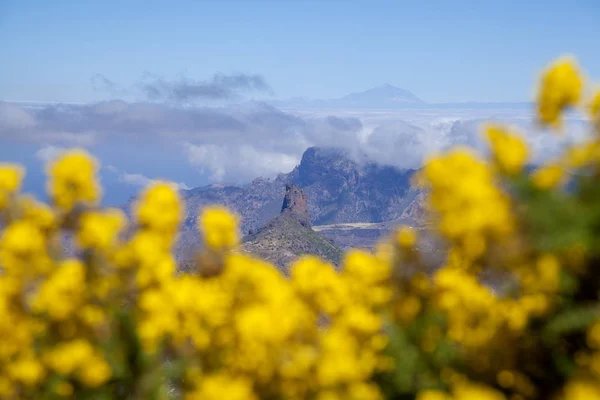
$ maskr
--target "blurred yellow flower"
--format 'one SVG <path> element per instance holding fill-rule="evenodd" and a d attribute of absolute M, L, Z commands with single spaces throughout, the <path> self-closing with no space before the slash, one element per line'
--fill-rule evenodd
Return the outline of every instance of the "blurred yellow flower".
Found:
<path fill-rule="evenodd" d="M 46 231 L 50 230 L 56 227 L 56 217 L 52 208 L 45 204 L 36 201 L 33 197 L 27 196 L 23 196 L 19 199 L 19 203 L 22 209 L 22 219 L 31 223 L 39 227 L 41 230 Z"/>
<path fill-rule="evenodd" d="M 412 228 L 406 226 L 402 226 L 398 231 L 396 237 L 398 245 L 403 248 L 411 248 L 415 245 L 417 240 L 417 236 L 415 232 Z"/>
<path fill-rule="evenodd" d="M 453 400 L 505 400 L 506 398 L 502 393 L 494 389 L 481 384 L 468 382 L 466 383 L 458 384 L 457 386 L 453 391 Z"/>
<path fill-rule="evenodd" d="M 190 393 L 185 396 L 185 400 L 193 400 L 197 399 L 208 400 L 253 400 L 258 399 L 253 392 L 250 382 L 246 379 L 242 377 L 236 377 L 223 373 L 205 376 L 199 384 L 195 391 Z"/>
<path fill-rule="evenodd" d="M 600 350 L 600 319 L 599 321 L 592 325 L 589 329 L 587 333 L 587 340 L 588 346 L 594 349 Z"/>
<path fill-rule="evenodd" d="M 596 141 L 589 141 L 569 147 L 565 152 L 563 158 L 562 158 L 566 166 L 572 168 L 579 168 L 584 167 L 596 161 L 600 160 L 600 143 Z"/>
<path fill-rule="evenodd" d="M 20 167 L 16 165 L 0 163 L 0 210 L 6 207 L 10 196 L 19 191 L 24 174 L 24 170 Z"/>
<path fill-rule="evenodd" d="M 198 230 L 203 234 L 204 241 L 209 248 L 216 250 L 223 250 L 234 247 L 238 242 L 237 218 L 224 207 L 216 206 L 212 206 L 202 209 L 201 214 L 198 220 Z"/>
<path fill-rule="evenodd" d="M 596 380 L 574 380 L 567 383 L 565 387 L 563 396 L 564 400 L 600 400 L 600 383 Z"/>
<path fill-rule="evenodd" d="M 134 213 L 136 221 L 141 227 L 155 232 L 161 234 L 168 243 L 171 242 L 180 224 L 183 205 L 175 187 L 171 184 L 167 182 L 155 182 L 143 191 L 134 209 Z"/>
<path fill-rule="evenodd" d="M 66 152 L 50 163 L 47 170 L 49 177 L 48 192 L 55 205 L 60 209 L 69 212 L 77 203 L 92 205 L 97 203 L 100 197 L 100 188 L 97 182 L 96 177 L 98 167 L 95 159 L 85 151 L 77 149 Z"/>
<path fill-rule="evenodd" d="M 122 211 L 115 209 L 108 209 L 102 212 L 94 211 L 86 212 L 80 218 L 80 226 L 76 237 L 78 245 L 84 249 L 95 249 L 105 251 L 111 248 L 117 239 L 120 232 L 125 227 L 126 219 Z"/>
<path fill-rule="evenodd" d="M 417 397 L 416 395 L 416 400 L 452 400 L 452 398 L 448 393 L 437 390 L 426 390 L 418 393 Z"/>
<path fill-rule="evenodd" d="M 561 114 L 564 109 L 568 107 L 577 105 L 580 100 L 583 87 L 583 79 L 578 66 L 575 60 L 569 57 L 563 57 L 551 64 L 542 74 L 540 85 L 538 89 L 537 102 L 537 106 L 538 118 L 542 124 L 556 126 L 560 126 L 561 122 Z"/>
<path fill-rule="evenodd" d="M 556 188 L 562 184 L 564 179 L 564 172 L 563 168 L 559 165 L 555 163 L 552 163 L 542 166 L 535 170 L 532 174 L 532 180 L 534 185 L 540 189 L 544 190 L 548 190 Z"/>
<path fill-rule="evenodd" d="M 589 106 L 589 110 L 590 114 L 593 119 L 600 119 L 600 90 L 596 90 L 595 94 L 593 96 Z"/>
<path fill-rule="evenodd" d="M 46 251 L 46 240 L 39 228 L 31 222 L 22 220 L 11 223 L 6 227 L 0 240 L 0 264 L 5 270 L 9 271 L 16 276 L 31 276 L 35 273 L 45 271 L 49 266 L 49 260 Z"/>
<path fill-rule="evenodd" d="M 38 292 L 32 299 L 32 307 L 35 311 L 40 312 L 47 313 L 51 319 L 61 321 L 74 316 L 80 309 L 84 301 L 84 296 L 86 295 L 85 274 L 85 267 L 78 259 L 71 259 L 62 262 L 41 286 Z"/>
<path fill-rule="evenodd" d="M 522 138 L 503 127 L 498 125 L 489 125 L 486 129 L 486 136 L 491 148 L 493 157 L 500 170 L 509 175 L 514 175 L 520 172 L 527 161 L 529 153 L 528 147 Z"/>
<path fill-rule="evenodd" d="M 11 364 L 8 370 L 10 376 L 13 379 L 21 382 L 28 386 L 32 386 L 44 379 L 45 371 L 41 363 L 31 354 L 17 360 Z"/>

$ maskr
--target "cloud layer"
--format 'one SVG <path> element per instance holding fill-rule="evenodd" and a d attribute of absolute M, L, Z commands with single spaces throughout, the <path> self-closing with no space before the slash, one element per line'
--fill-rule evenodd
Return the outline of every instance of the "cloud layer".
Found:
<path fill-rule="evenodd" d="M 104 168 L 117 176 L 119 182 L 134 186 L 136 187 L 143 188 L 153 183 L 163 179 L 152 179 L 142 174 L 136 173 L 130 173 L 120 170 L 116 167 L 111 164 Z M 174 182 L 175 186 L 179 189 L 189 190 L 190 188 L 188 185 L 182 182 Z"/>
<path fill-rule="evenodd" d="M 480 125 L 491 116 L 483 112 L 437 110 L 395 112 L 391 113 L 371 112 L 337 112 L 335 116 L 327 113 L 287 113 L 263 103 L 251 103 L 218 107 L 180 107 L 163 103 L 109 101 L 83 105 L 44 105 L 35 107 L 11 103 L 0 102 L 0 140 L 5 147 L 13 143 L 29 143 L 41 149 L 34 155 L 41 160 L 47 160 L 65 147 L 80 146 L 92 149 L 102 146 L 118 150 L 126 147 L 132 150 L 124 156 L 131 160 L 149 158 L 142 149 L 150 149 L 154 152 L 174 152 L 172 160 L 195 168 L 204 181 L 223 182 L 243 182 L 259 176 L 270 177 L 280 172 L 288 172 L 298 163 L 304 150 L 310 146 L 324 146 L 344 148 L 358 159 L 366 158 L 383 164 L 406 168 L 418 168 L 426 154 L 446 149 L 457 144 L 465 144 L 484 150 L 484 143 L 481 138 Z M 566 141 L 579 140 L 585 135 L 583 121 L 570 121 L 570 134 L 561 139 L 538 131 L 529 123 L 531 116 L 523 112 L 515 113 L 490 115 L 529 132 L 527 138 L 534 151 L 536 161 L 553 156 Z M 151 181 L 156 174 L 134 166 L 128 160 L 128 166 L 118 171 L 120 182 L 141 186 Z"/>

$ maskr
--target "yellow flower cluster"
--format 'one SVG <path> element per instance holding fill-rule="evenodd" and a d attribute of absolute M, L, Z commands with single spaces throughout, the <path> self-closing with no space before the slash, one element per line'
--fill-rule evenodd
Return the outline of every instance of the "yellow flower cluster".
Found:
<path fill-rule="evenodd" d="M 50 197 L 58 208 L 64 211 L 70 211 L 76 204 L 84 204 L 93 205 L 100 199 L 100 189 L 95 178 L 97 170 L 97 166 L 94 160 L 81 150 L 74 150 L 66 154 L 50 164 L 48 170 L 48 174 L 50 177 L 48 189 Z"/>
<path fill-rule="evenodd" d="M 75 206 L 93 205 L 98 198 L 99 190 L 94 177 L 95 163 L 89 156 L 81 151 L 67 153 L 49 168 L 50 180 L 49 192 L 61 219 L 57 218 L 53 210 L 29 197 L 17 195 L 22 174 L 17 167 L 3 167 L 0 177 L 3 182 L 4 229 L 0 241 L 0 315 L 0 340 L 2 344 L 0 352 L 0 398 L 36 398 L 39 388 L 49 382 L 54 383 L 47 387 L 48 393 L 70 394 L 74 385 L 81 384 L 96 388 L 102 385 L 111 377 L 111 368 L 104 359 L 104 352 L 98 348 L 99 333 L 103 328 L 105 309 L 91 289 L 99 279 L 80 259 L 65 259 L 62 253 L 59 220 L 63 223 L 66 230 L 73 229 Z M 102 246 L 113 240 L 114 230 L 107 235 L 98 234 L 98 225 L 85 222 L 87 214 L 81 218 L 77 236 L 83 238 L 82 247 Z"/>
<path fill-rule="evenodd" d="M 514 175 L 520 172 L 528 159 L 528 149 L 522 138 L 517 135 L 510 132 L 502 126 L 491 125 L 487 128 L 486 132 L 488 140 L 491 146 L 492 154 L 496 163 L 501 171 L 509 175 Z"/>
<path fill-rule="evenodd" d="M 455 255 L 461 258 L 461 263 L 467 266 L 485 253 L 489 239 L 498 239 L 508 235 L 513 231 L 515 223 L 511 212 L 509 198 L 497 187 L 491 167 L 468 149 L 460 148 L 428 161 L 424 167 L 420 177 L 421 185 L 430 190 L 429 204 L 432 210 L 439 214 L 437 227 L 441 233 L 455 245 Z"/>
<path fill-rule="evenodd" d="M 134 229 L 127 229 L 122 211 L 94 209 L 99 191 L 94 175 L 96 162 L 80 150 L 63 154 L 49 169 L 49 190 L 57 213 L 27 197 L 18 196 L 18 168 L 5 167 L 6 209 L 12 210 L 0 240 L 0 311 L 0 398 L 14 398 L 44 395 L 70 397 L 105 389 L 112 378 L 115 387 L 133 373 L 138 380 L 165 362 L 158 354 L 175 354 L 175 361 L 186 364 L 180 387 L 185 398 L 244 399 L 279 397 L 294 399 L 381 399 L 381 392 L 372 379 L 377 372 L 391 365 L 382 353 L 388 341 L 383 333 L 383 314 L 391 297 L 391 265 L 378 257 L 361 251 L 348 252 L 341 273 L 331 265 L 311 256 L 298 260 L 291 268 L 291 278 L 285 277 L 272 265 L 235 251 L 238 241 L 237 218 L 224 208 L 206 207 L 198 219 L 208 259 L 221 265 L 214 275 L 178 274 L 172 250 L 181 219 L 183 204 L 172 184 L 156 182 L 143 192 L 133 208 Z M 71 234 L 80 258 L 64 258 L 59 243 L 64 232 Z M 131 359 L 132 340 L 137 341 L 144 356 L 161 360 L 153 367 Z M 139 384 L 137 396 L 150 396 L 154 389 Z"/>

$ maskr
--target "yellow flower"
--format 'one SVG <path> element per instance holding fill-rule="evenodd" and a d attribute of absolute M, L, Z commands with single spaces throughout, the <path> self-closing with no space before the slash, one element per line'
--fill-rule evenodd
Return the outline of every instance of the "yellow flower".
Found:
<path fill-rule="evenodd" d="M 83 339 L 76 339 L 69 342 L 61 343 L 47 353 L 44 358 L 47 365 L 60 374 L 66 376 L 76 374 L 84 385 L 91 387 L 96 387 L 101 385 L 109 379 L 112 373 L 111 369 L 104 359 L 100 356 L 89 342 Z"/>
<path fill-rule="evenodd" d="M 21 184 L 24 174 L 24 170 L 20 167 L 16 165 L 0 163 L 0 210 L 6 207 L 11 196 L 20 190 Z"/>
<path fill-rule="evenodd" d="M 593 119 L 600 119 L 600 90 L 597 90 L 594 95 L 590 103 L 589 110 L 591 115 Z"/>
<path fill-rule="evenodd" d="M 50 163 L 48 169 L 48 174 L 50 178 L 48 186 L 48 191 L 51 198 L 55 205 L 64 211 L 70 211 L 77 203 L 86 204 L 96 204 L 100 197 L 100 189 L 96 181 L 97 165 L 95 159 L 83 150 L 73 150 L 64 153 L 55 160 Z"/>
<path fill-rule="evenodd" d="M 111 376 L 112 372 L 108 363 L 98 356 L 94 355 L 85 361 L 78 372 L 78 376 L 82 383 L 89 387 L 96 387 L 100 386 L 108 380 Z"/>
<path fill-rule="evenodd" d="M 496 390 L 486 386 L 480 384 L 467 382 L 457 385 L 453 392 L 453 400 L 505 400 L 506 398 L 502 393 Z"/>
<path fill-rule="evenodd" d="M 498 384 L 504 388 L 510 388 L 514 386 L 515 382 L 515 375 L 512 371 L 506 370 L 501 370 L 497 375 L 497 380 Z"/>
<path fill-rule="evenodd" d="M 550 254 L 544 254 L 537 260 L 537 273 L 538 283 L 542 290 L 548 292 L 555 292 L 558 288 L 560 276 L 560 263 L 554 255 Z"/>
<path fill-rule="evenodd" d="M 395 301 L 395 314 L 399 321 L 400 322 L 405 324 L 413 322 L 414 319 L 422 309 L 422 305 L 421 301 L 417 296 L 411 295 L 405 295 Z"/>
<path fill-rule="evenodd" d="M 563 395 L 564 400 L 600 400 L 600 385 L 598 381 L 586 380 L 574 380 L 567 383 L 564 388 L 564 397 Z"/>
<path fill-rule="evenodd" d="M 168 253 L 167 249 L 161 235 L 155 232 L 142 230 L 137 232 L 133 237 L 128 244 L 128 257 L 125 257 L 125 261 L 129 262 L 133 261 L 140 264 L 142 268 L 149 266 L 154 266 L 159 259 Z"/>
<path fill-rule="evenodd" d="M 94 356 L 94 350 L 91 344 L 87 341 L 83 339 L 77 339 L 69 342 L 60 343 L 48 352 L 44 357 L 45 363 L 51 368 L 62 375 L 70 375 Z"/>
<path fill-rule="evenodd" d="M 564 170 L 560 165 L 553 163 L 542 166 L 534 171 L 532 175 L 532 180 L 534 185 L 540 189 L 545 190 L 549 190 L 555 188 L 559 186 L 563 183 L 564 174 Z"/>
<path fill-rule="evenodd" d="M 418 393 L 416 400 L 452 400 L 451 396 L 448 393 L 437 390 L 426 390 Z"/>
<path fill-rule="evenodd" d="M 176 189 L 172 184 L 165 182 L 155 182 L 145 189 L 135 207 L 134 214 L 137 222 L 142 228 L 150 230 L 160 234 L 170 243 L 178 229 L 181 219 L 181 215 L 183 206 Z"/>
<path fill-rule="evenodd" d="M 383 263 L 377 258 L 367 252 L 353 249 L 346 253 L 343 263 L 344 274 L 355 277 L 356 279 L 368 284 L 381 283 L 387 281 L 391 273 L 391 266 Z"/>
<path fill-rule="evenodd" d="M 345 311 L 335 320 L 338 324 L 352 331 L 357 332 L 360 334 L 373 334 L 380 330 L 382 323 L 380 316 L 363 306 L 353 306 L 345 309 Z"/>
<path fill-rule="evenodd" d="M 123 212 L 117 209 L 109 209 L 101 212 L 95 211 L 85 212 L 80 218 L 80 226 L 76 237 L 78 245 L 84 249 L 95 249 L 103 251 L 110 249 L 117 239 L 120 232 L 124 227 L 126 220 Z"/>
<path fill-rule="evenodd" d="M 19 381 L 28 386 L 32 386 L 44 379 L 45 371 L 41 363 L 32 355 L 28 355 L 15 361 L 9 365 L 8 371 L 12 379 Z"/>
<path fill-rule="evenodd" d="M 201 379 L 196 390 L 185 395 L 186 400 L 202 399 L 203 400 L 256 400 L 257 398 L 252 389 L 251 382 L 246 378 L 232 376 L 226 373 L 222 373 L 205 376 Z"/>
<path fill-rule="evenodd" d="M 204 241 L 209 248 L 216 250 L 221 250 L 234 247 L 238 242 L 237 218 L 225 208 L 220 206 L 211 206 L 203 209 L 200 217 L 198 220 L 198 227 L 204 238 Z"/>
<path fill-rule="evenodd" d="M 35 273 L 44 271 L 50 266 L 46 250 L 46 241 L 42 233 L 37 226 L 30 222 L 24 221 L 16 221 L 6 227 L 0 240 L 0 262 L 3 268 L 10 273 L 16 276 L 34 275 Z"/>
<path fill-rule="evenodd" d="M 587 333 L 587 340 L 588 346 L 595 349 L 600 350 L 600 321 L 598 321 L 590 328 L 589 329 Z"/>
<path fill-rule="evenodd" d="M 445 154 L 432 158 L 425 165 L 419 177 L 420 185 L 429 190 L 429 207 L 438 214 L 437 228 L 439 232 L 453 243 L 453 256 L 459 259 L 466 268 L 485 252 L 488 240 L 504 238 L 513 231 L 516 224 L 511 211 L 511 205 L 508 197 L 498 186 L 492 169 L 471 150 L 463 148 L 457 148 Z"/>
<path fill-rule="evenodd" d="M 309 304 L 314 304 L 321 310 L 328 314 L 334 314 L 340 311 L 341 309 L 349 300 L 348 291 L 340 275 L 335 271 L 331 265 L 314 256 L 306 256 L 299 259 L 292 264 L 291 269 L 292 284 L 301 295 L 304 296 Z"/>
<path fill-rule="evenodd" d="M 73 259 L 63 261 L 60 265 L 41 286 L 38 293 L 32 298 L 32 307 L 35 311 L 47 313 L 51 319 L 61 321 L 73 316 L 79 311 L 84 299 L 86 291 L 85 280 L 85 267 L 79 260 Z"/>
<path fill-rule="evenodd" d="M 47 205 L 36 201 L 33 197 L 27 196 L 22 196 L 19 200 L 23 215 L 22 214 L 22 219 L 31 223 L 39 227 L 43 231 L 48 231 L 55 228 L 56 221 L 56 217 L 52 209 Z"/>
<path fill-rule="evenodd" d="M 411 227 L 404 226 L 399 229 L 396 237 L 398 245 L 403 248 L 411 248 L 416 245 L 417 236 L 415 232 Z"/>
<path fill-rule="evenodd" d="M 600 144 L 596 140 L 575 145 L 567 149 L 564 154 L 563 159 L 565 165 L 571 168 L 580 168 L 600 160 Z"/>
<path fill-rule="evenodd" d="M 577 105 L 579 103 L 583 86 L 583 80 L 575 59 L 564 57 L 554 62 L 543 74 L 538 91 L 537 103 L 538 109 L 538 118 L 542 124 L 547 125 L 559 126 L 561 123 L 561 114 L 564 109 L 568 107 Z"/>
<path fill-rule="evenodd" d="M 358 382 L 351 385 L 348 391 L 349 396 L 346 398 L 349 400 L 383 400 L 382 394 L 380 392 L 378 387 L 374 384 L 370 384 L 362 382 Z"/>
<path fill-rule="evenodd" d="M 81 310 L 79 315 L 82 321 L 88 325 L 93 327 L 99 325 L 104 322 L 106 318 L 105 313 L 101 307 L 93 305 L 85 305 Z"/>
<path fill-rule="evenodd" d="M 502 171 L 509 175 L 515 175 L 521 171 L 528 158 L 529 149 L 523 139 L 517 135 L 512 133 L 503 127 L 496 125 L 491 125 L 486 128 L 487 139 L 490 144 L 494 160 Z"/>
<path fill-rule="evenodd" d="M 345 330 L 338 327 L 333 327 L 323 332 L 322 339 L 322 356 L 317 365 L 317 378 L 320 384 L 325 387 L 339 385 L 348 382 L 358 381 L 365 377 L 365 370 L 366 364 L 361 365 L 361 360 L 357 357 L 358 345 L 356 338 L 348 334 Z"/>

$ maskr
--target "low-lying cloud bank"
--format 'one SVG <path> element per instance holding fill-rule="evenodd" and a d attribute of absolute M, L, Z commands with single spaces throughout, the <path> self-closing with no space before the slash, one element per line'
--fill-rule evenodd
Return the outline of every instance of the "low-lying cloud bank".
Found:
<path fill-rule="evenodd" d="M 463 111 L 456 113 L 446 110 L 407 111 L 382 115 L 367 112 L 347 114 L 340 112 L 336 116 L 311 113 L 288 113 L 263 103 L 250 103 L 220 107 L 187 107 L 145 102 L 126 102 L 117 100 L 83 105 L 51 105 L 31 106 L 14 103 L 0 102 L 0 139 L 5 147 L 15 142 L 36 144 L 40 150 L 35 156 L 42 160 L 50 159 L 62 148 L 77 146 L 89 148 L 93 152 L 96 145 L 134 146 L 138 143 L 180 153 L 181 161 L 193 166 L 211 182 L 243 182 L 259 176 L 273 176 L 280 172 L 288 172 L 298 163 L 303 152 L 308 146 L 329 146 L 343 148 L 359 159 L 367 158 L 380 163 L 405 168 L 418 168 L 426 155 L 459 144 L 469 145 L 481 149 L 485 147 L 480 134 L 480 126 L 493 112 L 488 113 Z M 579 140 L 586 134 L 582 120 L 570 121 L 570 133 L 561 139 L 535 130 L 526 112 L 516 112 L 501 118 L 529 133 L 526 138 L 534 150 L 536 161 L 553 156 L 566 141 Z M 120 177 L 124 181 L 139 186 L 152 179 L 145 177 L 145 171 L 132 171 Z M 260 81 L 243 81 L 230 84 L 262 87 Z M 145 157 L 142 152 L 131 157 Z M 99 84 L 111 85 L 99 79 Z"/>

